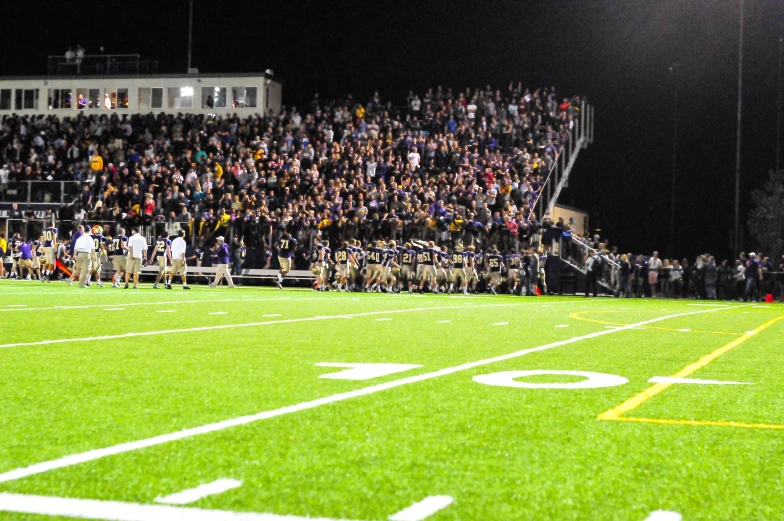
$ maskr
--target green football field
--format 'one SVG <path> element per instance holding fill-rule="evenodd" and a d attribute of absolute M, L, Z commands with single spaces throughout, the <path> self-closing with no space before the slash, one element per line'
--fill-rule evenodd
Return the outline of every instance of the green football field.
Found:
<path fill-rule="evenodd" d="M 136 521 L 295 521 L 308 519 L 370 521 L 525 520 L 638 521 L 781 520 L 784 512 L 784 305 L 694 301 L 334 293 L 260 288 L 168 290 L 76 289 L 64 285 L 0 281 L 0 520 L 102 519 Z"/>

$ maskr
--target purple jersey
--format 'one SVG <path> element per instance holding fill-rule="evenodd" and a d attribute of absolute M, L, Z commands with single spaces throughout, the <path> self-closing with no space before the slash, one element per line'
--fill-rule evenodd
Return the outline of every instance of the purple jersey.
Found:
<path fill-rule="evenodd" d="M 170 247 L 172 242 L 168 239 L 160 238 L 156 241 L 154 248 L 154 258 L 158 259 L 157 258 L 161 256 L 165 256 L 167 246 Z"/>
<path fill-rule="evenodd" d="M 44 247 L 54 247 L 56 243 L 57 239 L 57 235 L 58 231 L 57 228 L 52 227 L 45 229 L 43 234 L 44 238 Z"/>
<path fill-rule="evenodd" d="M 297 240 L 292 238 L 287 239 L 280 239 L 278 245 L 278 256 L 284 258 L 290 258 L 297 244 Z"/>

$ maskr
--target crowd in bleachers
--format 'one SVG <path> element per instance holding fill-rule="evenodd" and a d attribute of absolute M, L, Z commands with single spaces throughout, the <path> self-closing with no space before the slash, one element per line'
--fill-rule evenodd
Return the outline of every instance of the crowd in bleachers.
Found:
<path fill-rule="evenodd" d="M 567 140 L 581 103 L 580 97 L 558 98 L 552 87 L 529 91 L 516 82 L 505 89 L 467 89 L 461 93 L 439 87 L 394 103 L 376 93 L 369 99 L 321 100 L 317 94 L 307 108 L 284 108 L 280 114 L 254 117 L 150 114 L 144 115 L 82 115 L 60 119 L 55 116 L 5 117 L 0 128 L 0 147 L 6 184 L 19 180 L 62 180 L 83 182 L 83 190 L 74 204 L 60 210 L 58 219 L 115 222 L 128 227 L 159 222 L 178 222 L 189 229 L 201 244 L 219 235 L 238 237 L 251 247 L 270 248 L 284 231 L 308 245 L 316 234 L 334 241 L 418 238 L 452 246 L 458 238 L 466 244 L 496 244 L 508 251 L 529 243 L 542 223 L 532 208 L 546 176 Z"/>

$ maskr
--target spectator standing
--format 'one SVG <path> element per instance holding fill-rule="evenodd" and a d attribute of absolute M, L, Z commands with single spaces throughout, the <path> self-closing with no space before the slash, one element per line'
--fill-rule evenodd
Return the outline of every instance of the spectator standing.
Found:
<path fill-rule="evenodd" d="M 658 251 L 654 251 L 652 256 L 648 262 L 648 283 L 650 287 L 651 297 L 655 297 L 656 295 L 659 272 L 662 266 L 662 262 L 659 258 L 659 254 Z"/>
<path fill-rule="evenodd" d="M 707 300 L 716 300 L 716 288 L 718 280 L 718 271 L 714 257 L 708 255 L 706 261 L 704 264 L 704 273 L 705 295 Z"/>
<path fill-rule="evenodd" d="M 187 266 L 185 254 L 186 254 L 187 245 L 184 238 L 185 234 L 185 230 L 179 230 L 178 235 L 172 242 L 171 248 L 172 266 L 172 270 L 167 288 L 172 290 L 171 285 L 175 276 L 180 273 L 184 290 L 189 290 L 190 288 L 187 284 L 186 276 Z"/>
<path fill-rule="evenodd" d="M 134 282 L 133 288 L 138 290 L 138 280 L 142 265 L 142 260 L 148 247 L 146 240 L 139 233 L 139 229 L 135 228 L 132 231 L 132 235 L 128 241 L 128 250 L 129 250 L 125 276 L 125 284 L 124 288 L 128 290 L 130 277 L 132 273 Z"/>
<path fill-rule="evenodd" d="M 95 243 L 91 235 L 84 232 L 84 228 L 81 224 L 77 229 L 82 233 L 77 240 L 75 244 L 76 258 L 76 269 L 79 273 L 79 287 L 83 288 L 87 286 L 90 270 L 90 261 L 97 265 L 98 260 L 95 248 Z"/>
<path fill-rule="evenodd" d="M 230 255 L 229 246 L 225 243 L 223 235 L 222 236 L 217 237 L 217 248 L 216 246 L 218 263 L 214 281 L 210 283 L 210 287 L 216 287 L 222 278 L 225 277 L 230 288 L 234 288 L 235 286 L 229 271 Z"/>

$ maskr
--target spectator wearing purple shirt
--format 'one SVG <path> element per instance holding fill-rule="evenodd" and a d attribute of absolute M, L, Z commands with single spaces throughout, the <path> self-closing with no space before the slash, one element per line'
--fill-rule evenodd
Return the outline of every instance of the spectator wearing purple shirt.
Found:
<path fill-rule="evenodd" d="M 230 288 L 234 288 L 235 286 L 229 271 L 230 253 L 228 245 L 226 244 L 223 236 L 219 236 L 217 239 L 216 254 L 217 252 L 218 265 L 214 281 L 210 283 L 210 287 L 216 287 L 222 278 L 225 277 Z"/>
<path fill-rule="evenodd" d="M 31 281 L 32 254 L 33 250 L 32 246 L 28 240 L 26 240 L 18 246 L 18 251 L 19 255 L 18 266 L 19 277 L 22 279 L 23 269 L 27 269 L 27 274 L 26 279 Z"/>

